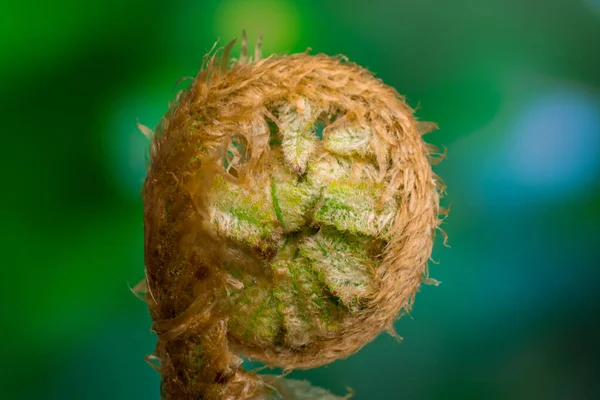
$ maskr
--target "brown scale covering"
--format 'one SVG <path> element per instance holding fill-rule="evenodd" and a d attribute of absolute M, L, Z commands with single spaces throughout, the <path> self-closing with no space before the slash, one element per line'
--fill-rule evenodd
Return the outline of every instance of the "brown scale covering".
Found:
<path fill-rule="evenodd" d="M 158 339 L 155 355 L 159 359 L 163 394 L 166 399 L 248 399 L 277 398 L 272 386 L 258 376 L 241 369 L 241 355 L 286 370 L 317 367 L 353 354 L 385 330 L 394 333 L 393 325 L 400 312 L 409 310 L 421 283 L 428 276 L 427 267 L 440 214 L 439 197 L 443 187 L 431 168 L 433 148 L 423 142 L 421 135 L 436 127 L 432 124 L 416 122 L 412 110 L 394 89 L 385 85 L 368 71 L 340 57 L 300 54 L 260 59 L 258 51 L 253 61 L 248 59 L 243 45 L 241 60 L 228 60 L 231 46 L 227 46 L 220 57 L 207 55 L 202 69 L 189 88 L 181 93 L 159 125 L 152 141 L 150 166 L 143 190 L 146 276 L 144 290 Z M 235 296 L 237 288 L 255 285 L 269 285 L 286 279 L 285 265 L 270 269 L 265 267 L 276 259 L 277 245 L 285 234 L 277 223 L 262 245 L 250 246 L 219 235 L 211 221 L 210 206 L 215 200 L 209 194 L 217 179 L 250 192 L 267 188 L 273 174 L 282 167 L 281 152 L 270 145 L 271 125 L 282 124 L 276 111 L 286 104 L 302 109 L 302 102 L 309 102 L 321 120 L 327 121 L 323 135 L 337 127 L 352 126 L 369 127 L 374 135 L 371 157 L 367 160 L 377 173 L 375 179 L 384 187 L 378 199 L 383 205 L 394 201 L 398 211 L 374 259 L 378 265 L 372 269 L 372 282 L 357 306 L 340 309 L 334 319 L 334 328 L 315 325 L 311 334 L 295 336 L 281 331 L 247 337 L 229 331 L 243 305 Z M 240 134 L 244 135 L 246 159 L 227 174 L 222 162 L 230 145 Z M 231 265 L 248 276 L 232 278 Z M 327 151 L 320 147 L 317 155 Z"/>

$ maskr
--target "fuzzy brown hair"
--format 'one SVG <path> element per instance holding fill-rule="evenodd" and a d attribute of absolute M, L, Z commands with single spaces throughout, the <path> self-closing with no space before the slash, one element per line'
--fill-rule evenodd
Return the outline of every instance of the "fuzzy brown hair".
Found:
<path fill-rule="evenodd" d="M 286 370 L 317 367 L 353 354 L 385 330 L 395 335 L 393 325 L 399 314 L 409 310 L 421 283 L 428 278 L 427 262 L 430 257 L 435 233 L 439 226 L 441 182 L 432 171 L 433 149 L 422 140 L 422 135 L 434 128 L 434 124 L 418 122 L 402 96 L 364 69 L 339 56 L 299 54 L 261 59 L 259 45 L 253 57 L 248 57 L 244 38 L 240 60 L 230 60 L 231 42 L 218 57 L 217 52 L 207 55 L 201 71 L 188 89 L 181 92 L 153 134 L 148 174 L 143 188 L 146 278 L 140 290 L 144 292 L 158 338 L 155 355 L 162 378 L 163 396 L 168 399 L 239 399 L 268 398 L 273 386 L 259 377 L 242 369 L 240 355 Z M 372 180 L 383 189 L 377 193 L 377 205 L 394 204 L 395 216 L 389 228 L 378 236 L 382 242 L 369 288 L 360 300 L 360 304 L 337 319 L 337 329 L 319 331 L 300 345 L 290 345 L 287 339 L 267 340 L 257 334 L 247 341 L 242 335 L 231 334 L 230 324 L 238 309 L 232 293 L 250 283 L 244 277 L 232 278 L 229 267 L 233 263 L 260 284 L 271 285 L 275 275 L 258 271 L 273 262 L 277 247 L 285 233 L 276 223 L 273 233 L 258 245 L 237 242 L 220 234 L 215 228 L 210 209 L 215 200 L 210 196 L 217 180 L 249 194 L 268 186 L 273 172 L 283 165 L 299 175 L 304 173 L 305 165 L 289 165 L 272 145 L 273 129 L 283 132 L 281 107 L 289 106 L 301 113 L 307 103 L 324 124 L 323 137 L 337 129 L 356 126 L 368 128 L 373 135 L 368 154 L 360 154 L 376 173 Z M 225 161 L 229 147 L 243 135 L 243 162 Z M 328 152 L 320 143 L 317 151 L 306 156 L 311 160 Z"/>

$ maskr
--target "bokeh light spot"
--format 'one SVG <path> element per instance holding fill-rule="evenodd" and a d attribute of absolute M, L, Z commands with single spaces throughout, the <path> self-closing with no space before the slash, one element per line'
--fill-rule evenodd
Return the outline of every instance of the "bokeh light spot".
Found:
<path fill-rule="evenodd" d="M 567 201 L 575 199 L 593 188 L 600 179 L 600 99 L 591 91 L 573 85 L 544 82 L 544 87 L 534 83 L 506 97 L 506 101 L 496 117 L 488 126 L 462 138 L 449 148 L 448 153 L 457 162 L 449 165 L 460 168 L 455 173 L 465 177 L 461 182 L 453 182 L 455 186 L 465 185 L 462 190 L 471 192 L 472 206 L 493 207 L 496 212 L 507 213 L 541 211 L 540 205 Z"/>
<path fill-rule="evenodd" d="M 600 0 L 586 0 L 586 1 L 594 10 L 600 14 Z"/>
<path fill-rule="evenodd" d="M 252 49 L 258 33 L 262 32 L 264 39 L 263 56 L 274 52 L 284 52 L 291 51 L 296 44 L 300 35 L 299 15 L 293 2 L 287 1 L 263 1 L 230 0 L 220 3 L 213 20 L 216 35 L 226 42 L 234 38 L 239 38 L 242 30 L 245 29 L 248 35 L 249 45 Z"/>
<path fill-rule="evenodd" d="M 552 195 L 562 192 L 578 189 L 587 185 L 596 177 L 600 161 L 600 109 L 597 103 L 583 93 L 571 92 L 559 92 L 536 99 L 527 107 L 517 119 L 511 135 L 512 139 L 510 145 L 506 148 L 507 170 L 510 179 L 521 186 Z"/>

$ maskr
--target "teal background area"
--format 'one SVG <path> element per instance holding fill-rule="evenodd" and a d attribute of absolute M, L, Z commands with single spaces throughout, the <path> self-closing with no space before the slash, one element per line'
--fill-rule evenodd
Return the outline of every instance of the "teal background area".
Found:
<path fill-rule="evenodd" d="M 136 120 L 153 127 L 164 112 L 179 77 L 196 74 L 203 56 L 219 37 L 223 45 L 247 28 L 251 44 L 262 28 L 265 53 L 290 53 L 312 48 L 313 53 L 342 54 L 368 68 L 407 97 L 421 119 L 437 122 L 441 129 L 425 136 L 427 141 L 447 148 L 447 159 L 435 168 L 449 187 L 444 203 L 452 209 L 445 225 L 451 249 L 437 240 L 430 275 L 443 283 L 438 287 L 422 287 L 412 312 L 395 325 L 404 342 L 383 335 L 354 356 L 319 369 L 291 373 L 342 395 L 350 385 L 358 399 L 600 399 L 599 335 L 600 289 L 598 226 L 600 222 L 600 2 L 592 0 L 458 0 L 206 1 L 106 0 L 37 2 L 6 1 L 0 4 L 1 193 L 0 200 L 1 255 L 0 399 L 159 399 L 159 375 L 143 361 L 156 344 L 146 306 L 128 290 L 144 276 L 141 188 L 145 172 L 146 140 L 136 127 Z"/>

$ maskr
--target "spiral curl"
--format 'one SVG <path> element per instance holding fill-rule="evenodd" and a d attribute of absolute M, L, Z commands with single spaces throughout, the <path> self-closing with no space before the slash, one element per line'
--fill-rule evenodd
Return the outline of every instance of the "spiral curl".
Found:
<path fill-rule="evenodd" d="M 168 399 L 260 399 L 281 397 L 281 384 L 241 369 L 241 355 L 286 370 L 316 367 L 352 355 L 384 330 L 394 333 L 393 325 L 399 314 L 409 310 L 420 284 L 428 278 L 427 264 L 440 220 L 439 198 L 444 186 L 431 169 L 435 150 L 421 139 L 423 134 L 435 128 L 435 124 L 418 122 L 402 96 L 367 71 L 339 56 L 299 54 L 261 59 L 258 47 L 253 59 L 247 55 L 245 36 L 240 60 L 229 60 L 233 41 L 220 54 L 207 54 L 202 69 L 189 88 L 180 92 L 153 134 L 147 178 L 143 186 L 146 278 L 143 285 L 158 341 L 155 353 L 162 376 L 162 395 Z"/>

